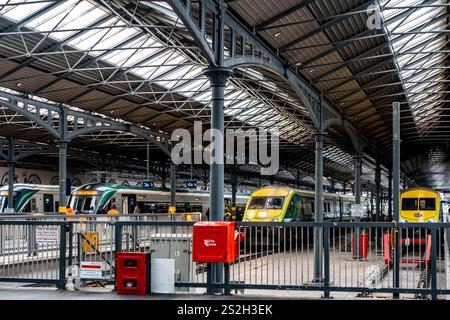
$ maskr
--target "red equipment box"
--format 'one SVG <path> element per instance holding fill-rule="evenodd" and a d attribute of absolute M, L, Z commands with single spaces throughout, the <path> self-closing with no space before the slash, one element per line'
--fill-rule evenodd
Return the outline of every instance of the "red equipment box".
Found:
<path fill-rule="evenodd" d="M 197 222 L 193 228 L 193 262 L 205 262 L 230 263 L 235 261 L 235 222 L 225 222 L 220 221 L 216 222 Z"/>
<path fill-rule="evenodd" d="M 150 292 L 150 253 L 136 253 L 120 252 L 116 254 L 116 292 L 119 294 L 127 294 L 144 295 Z"/>

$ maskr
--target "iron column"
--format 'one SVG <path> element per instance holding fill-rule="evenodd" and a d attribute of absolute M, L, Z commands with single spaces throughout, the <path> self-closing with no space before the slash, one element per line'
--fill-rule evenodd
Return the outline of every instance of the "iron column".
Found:
<path fill-rule="evenodd" d="M 393 217 L 392 219 L 392 168 L 389 168 L 388 179 L 389 180 L 388 183 L 388 221 L 392 221 Z"/>
<path fill-rule="evenodd" d="M 392 191 L 393 213 L 393 219 L 399 223 L 399 215 L 400 185 L 400 105 L 398 102 L 394 102 L 393 105 L 393 162 L 392 166 L 393 170 L 393 186 Z"/>
<path fill-rule="evenodd" d="M 224 214 L 224 127 L 224 94 L 226 82 L 228 78 L 231 74 L 233 70 L 226 68 L 210 68 L 203 71 L 209 78 L 212 90 L 211 105 L 211 139 L 210 162 L 210 221 L 222 221 Z"/>
<path fill-rule="evenodd" d="M 393 171 L 393 186 L 392 191 L 393 213 L 393 220 L 399 222 L 400 207 L 399 203 L 400 199 L 400 102 L 394 102 L 393 105 L 393 161 L 392 165 Z M 400 248 L 400 242 L 397 238 L 396 244 L 396 248 L 394 248 L 394 288 L 398 288 L 400 283 L 399 278 L 400 274 L 399 270 Z M 400 294 L 394 294 L 394 298 L 398 298 Z"/>
<path fill-rule="evenodd" d="M 14 180 L 15 172 L 14 163 L 15 165 L 14 158 L 14 143 L 13 141 L 10 137 L 8 140 L 8 162 L 7 160 L 8 168 L 8 204 L 7 208 L 11 210 L 11 212 L 13 211 L 14 207 Z"/>
<path fill-rule="evenodd" d="M 59 154 L 59 204 L 58 213 L 66 213 L 67 200 L 66 195 L 66 191 L 67 185 L 66 187 L 67 173 L 67 146 L 69 142 L 68 140 L 60 140 L 56 142 L 58 142 Z"/>
<path fill-rule="evenodd" d="M 170 187 L 170 194 L 171 206 L 176 206 L 176 169 L 175 164 L 171 163 L 170 166 Z"/>
<path fill-rule="evenodd" d="M 360 206 L 361 202 L 361 184 L 362 162 L 362 158 L 360 154 L 358 153 L 355 157 L 355 204 Z M 354 254 L 353 258 L 357 259 L 361 259 L 360 252 L 360 233 L 361 231 L 359 227 L 355 227 L 355 247 Z M 358 215 L 354 217 L 355 222 L 356 220 L 358 223 L 361 219 L 360 215 Z"/>
<path fill-rule="evenodd" d="M 315 154 L 315 222 L 323 222 L 323 143 L 325 139 L 325 135 L 322 131 L 315 134 L 316 147 Z M 323 229 L 317 226 L 314 230 L 314 282 L 321 282 L 323 279 L 322 267 L 323 249 Z"/>
<path fill-rule="evenodd" d="M 362 162 L 362 158 L 360 154 L 357 154 L 355 157 L 355 204 L 360 204 L 361 202 L 361 176 Z"/>
<path fill-rule="evenodd" d="M 380 196 L 381 176 L 381 169 L 379 161 L 377 160 L 376 164 L 375 177 L 376 190 L 375 191 L 375 201 L 376 211 L 375 220 L 380 222 L 381 218 L 381 205 L 380 200 L 381 202 Z"/>
<path fill-rule="evenodd" d="M 237 176 L 236 170 L 234 167 L 231 174 L 231 184 L 232 190 L 231 201 L 231 205 L 232 207 L 236 207 L 236 198 L 238 181 Z"/>
<path fill-rule="evenodd" d="M 212 90 L 211 105 L 211 129 L 210 172 L 210 221 L 224 221 L 224 129 L 224 98 L 225 86 L 227 81 L 233 70 L 226 68 L 209 68 L 204 71 L 205 75 L 209 78 Z M 211 265 L 211 276 L 210 278 L 213 283 L 223 283 L 224 279 L 224 275 L 223 264 L 215 263 Z M 221 293 L 223 290 L 212 290 L 212 292 Z"/>

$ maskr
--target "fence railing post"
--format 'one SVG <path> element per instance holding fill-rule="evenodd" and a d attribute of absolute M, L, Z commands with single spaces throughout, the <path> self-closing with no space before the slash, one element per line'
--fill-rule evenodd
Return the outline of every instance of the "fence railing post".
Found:
<path fill-rule="evenodd" d="M 395 223 L 393 227 L 394 246 L 393 247 L 393 288 L 395 289 L 399 289 L 400 287 L 400 263 L 401 241 L 400 237 L 401 233 L 401 229 L 398 227 L 396 223 Z M 393 295 L 393 299 L 398 299 L 400 296 L 399 292 L 395 292 Z"/>
<path fill-rule="evenodd" d="M 212 282 L 212 267 L 211 269 L 212 263 L 207 263 L 207 282 L 207 294 L 211 294 L 213 293 Z"/>
<path fill-rule="evenodd" d="M 437 300 L 437 265 L 436 261 L 437 255 L 437 227 L 438 226 L 434 225 L 431 228 L 431 251 L 430 255 L 431 287 L 431 294 L 432 300 Z"/>
<path fill-rule="evenodd" d="M 324 237 L 324 298 L 330 298 L 330 289 L 329 291 L 330 281 L 330 226 L 325 226 L 323 227 Z"/>
<path fill-rule="evenodd" d="M 224 266 L 224 295 L 230 295 L 231 291 L 229 284 L 230 284 L 230 265 L 229 263 L 225 263 Z"/>
<path fill-rule="evenodd" d="M 68 261 L 68 265 L 71 269 L 70 268 L 71 272 L 73 272 L 72 268 L 73 260 L 73 222 L 68 222 L 69 241 L 69 252 Z"/>
<path fill-rule="evenodd" d="M 116 222 L 112 224 L 114 228 L 115 236 L 115 252 L 116 254 L 121 251 L 122 251 L 122 226 L 121 224 Z"/>
<path fill-rule="evenodd" d="M 66 224 L 60 224 L 60 243 L 59 264 L 59 280 L 57 284 L 58 289 L 63 289 L 65 288 L 65 284 L 66 262 L 66 247 L 67 243 L 66 234 Z"/>

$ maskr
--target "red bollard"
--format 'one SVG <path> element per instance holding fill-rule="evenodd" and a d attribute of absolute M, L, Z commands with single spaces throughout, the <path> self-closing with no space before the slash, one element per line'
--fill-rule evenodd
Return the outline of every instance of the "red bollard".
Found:
<path fill-rule="evenodd" d="M 391 254 L 390 241 L 390 237 L 389 233 L 387 233 L 383 235 L 383 242 L 384 258 L 384 262 L 386 265 L 390 265 L 392 263 Z"/>
<path fill-rule="evenodd" d="M 359 259 L 367 259 L 368 257 L 368 234 L 362 232 L 359 236 L 359 253 L 357 256 L 356 251 L 356 235 L 357 234 L 353 233 L 352 238 L 352 253 L 353 257 L 355 257 Z"/>

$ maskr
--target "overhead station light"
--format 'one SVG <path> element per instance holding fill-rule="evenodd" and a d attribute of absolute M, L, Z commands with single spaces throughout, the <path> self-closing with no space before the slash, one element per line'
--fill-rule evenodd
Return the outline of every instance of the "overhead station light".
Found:
<path fill-rule="evenodd" d="M 277 31 L 279 32 L 277 32 L 272 36 L 275 38 L 279 37 L 281 34 L 281 32 Z"/>

